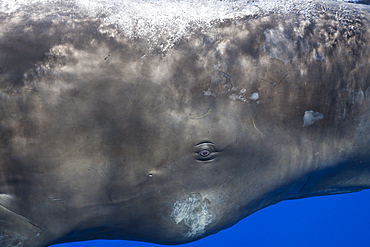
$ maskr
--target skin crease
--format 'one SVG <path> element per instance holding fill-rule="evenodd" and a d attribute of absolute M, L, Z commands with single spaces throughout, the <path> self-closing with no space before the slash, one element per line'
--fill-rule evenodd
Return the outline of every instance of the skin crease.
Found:
<path fill-rule="evenodd" d="M 1 160 L 0 167 L 0 246 L 35 247 L 58 243 L 94 239 L 125 239 L 167 244 L 178 244 L 193 241 L 227 228 L 254 212 L 283 200 L 321 195 L 351 192 L 369 188 L 369 115 L 368 111 L 369 57 L 369 6 L 317 1 L 310 17 L 292 13 L 285 16 L 274 14 L 230 20 L 215 24 L 207 32 L 194 28 L 193 35 L 178 41 L 168 50 L 154 49 L 148 54 L 146 40 L 109 35 L 109 27 L 103 25 L 102 20 L 83 15 L 67 16 L 71 6 L 51 6 L 47 9 L 37 8 L 32 10 L 50 14 L 37 19 L 21 13 L 15 16 L 1 12 L 0 67 Z M 305 125 L 303 118 L 310 114 L 323 117 Z"/>

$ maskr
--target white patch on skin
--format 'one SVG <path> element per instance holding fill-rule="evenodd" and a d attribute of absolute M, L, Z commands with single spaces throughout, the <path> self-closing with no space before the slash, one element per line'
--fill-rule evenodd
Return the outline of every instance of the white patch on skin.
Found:
<path fill-rule="evenodd" d="M 303 118 L 304 124 L 303 122 L 303 127 L 305 127 L 309 126 L 313 124 L 317 121 L 322 120 L 324 116 L 322 113 L 317 112 L 310 110 L 312 111 L 305 111 L 305 114 Z"/>
<path fill-rule="evenodd" d="M 205 227 L 211 223 L 213 219 L 213 215 L 209 212 L 208 207 L 210 202 L 207 198 L 203 199 L 199 193 L 192 193 L 186 199 L 176 201 L 173 205 L 171 216 L 177 225 L 178 224 L 182 223 L 188 227 L 189 231 L 184 235 L 187 237 L 194 237 L 199 235 L 205 232 Z"/>
<path fill-rule="evenodd" d="M 354 101 L 358 103 L 362 102 L 365 96 L 365 95 L 361 88 L 360 88 L 358 92 L 354 94 Z"/>
<path fill-rule="evenodd" d="M 232 93 L 229 97 L 230 99 L 235 100 L 239 100 L 245 103 L 249 103 L 248 102 L 247 98 L 241 95 L 233 94 Z"/>
<path fill-rule="evenodd" d="M 296 44 L 294 40 L 289 35 L 281 23 L 277 28 L 273 29 L 268 28 L 264 31 L 265 37 L 265 42 L 264 49 L 267 54 L 272 58 L 281 60 L 284 64 L 288 64 L 290 62 L 294 60 L 298 53 L 298 49 Z"/>
<path fill-rule="evenodd" d="M 210 91 L 210 89 L 208 89 L 208 90 L 203 92 L 205 96 L 215 96 L 215 94 Z"/>
<path fill-rule="evenodd" d="M 319 61 L 325 61 L 325 55 L 321 53 L 317 53 L 319 52 L 315 53 L 312 55 L 312 57 L 313 59 Z"/>
<path fill-rule="evenodd" d="M 230 99 L 235 100 L 238 98 L 238 95 L 234 94 L 232 94 L 228 97 L 230 97 Z"/>
<path fill-rule="evenodd" d="M 255 100 L 259 99 L 259 94 L 256 92 L 254 93 L 250 96 L 250 99 L 255 101 Z"/>
<path fill-rule="evenodd" d="M 229 43 L 229 42 L 230 41 L 221 41 L 217 46 L 217 52 L 218 50 L 221 55 L 227 54 L 226 53 L 228 49 Z"/>
<path fill-rule="evenodd" d="M 53 9 L 53 5 L 57 6 L 62 3 L 73 7 L 73 12 L 84 15 L 86 14 L 93 18 L 100 18 L 104 16 L 104 26 L 116 26 L 115 30 L 111 29 L 112 33 L 106 33 L 113 38 L 122 35 L 125 37 L 145 39 L 154 46 L 159 47 L 163 51 L 170 49 L 174 43 L 182 39 L 190 36 L 189 28 L 197 29 L 202 28 L 207 31 L 214 23 L 238 17 L 263 15 L 269 13 L 274 13 L 280 15 L 299 12 L 303 16 L 310 16 L 315 6 L 313 0 L 278 0 L 274 1 L 266 0 L 257 0 L 251 1 L 237 0 L 229 1 L 209 0 L 205 1 L 191 0 L 178 1 L 174 0 L 159 0 L 155 1 L 129 0 L 110 0 L 106 1 L 96 0 L 16 0 L 2 0 L 0 3 L 0 12 L 11 14 L 22 12 L 27 12 L 27 8 L 31 8 L 35 6 L 39 9 L 45 6 L 49 8 L 49 12 L 54 12 L 57 16 L 59 9 Z M 220 52 L 223 53 L 227 44 L 220 45 Z M 44 14 L 37 13 L 37 16 L 43 18 Z"/>

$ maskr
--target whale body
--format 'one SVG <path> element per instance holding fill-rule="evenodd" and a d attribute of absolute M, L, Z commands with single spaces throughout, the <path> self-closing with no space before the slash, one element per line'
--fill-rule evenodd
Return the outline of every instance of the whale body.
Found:
<path fill-rule="evenodd" d="M 167 244 L 181 244 L 197 240 L 231 226 L 258 210 L 285 200 L 362 191 L 370 187 L 370 119 L 369 108 L 370 87 L 369 5 L 326 1 L 275 1 L 269 2 L 217 1 L 201 2 L 197 1 L 171 2 L 158 1 L 102 2 L 35 0 L 15 2 L 4 0 L 0 6 L 0 246 L 41 247 L 59 243 L 97 239 L 121 239 Z"/>

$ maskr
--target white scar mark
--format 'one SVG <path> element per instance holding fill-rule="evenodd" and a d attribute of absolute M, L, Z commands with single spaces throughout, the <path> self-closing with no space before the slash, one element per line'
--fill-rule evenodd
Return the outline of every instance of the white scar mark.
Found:
<path fill-rule="evenodd" d="M 303 120 L 304 122 L 302 127 L 307 127 L 324 118 L 324 115 L 321 113 L 317 112 L 310 110 L 312 111 L 305 111 L 305 113 L 303 117 Z"/>
<path fill-rule="evenodd" d="M 207 112 L 204 114 L 199 116 L 191 117 L 189 118 L 192 119 L 201 119 L 205 117 L 210 114 L 211 114 L 212 110 L 212 102 L 209 107 Z"/>
<path fill-rule="evenodd" d="M 254 119 L 256 118 L 254 117 L 253 116 L 252 122 L 255 129 L 264 137 L 266 136 L 256 127 Z"/>
<path fill-rule="evenodd" d="M 28 237 L 23 236 L 17 232 L 6 232 L 8 233 L 4 233 L 0 234 L 0 242 L 1 246 L 8 247 L 20 247 L 23 243 L 24 241 L 28 239 Z"/>
<path fill-rule="evenodd" d="M 187 237 L 191 237 L 198 236 L 205 232 L 205 227 L 212 222 L 213 218 L 212 214 L 208 211 L 208 207 L 210 202 L 207 198 L 203 199 L 199 193 L 192 193 L 186 198 L 182 200 L 176 201 L 173 206 L 173 209 L 171 215 L 172 219 L 174 220 L 176 224 L 182 223 L 188 227 L 189 231 L 184 235 Z"/>
<path fill-rule="evenodd" d="M 259 97 L 259 96 L 258 92 L 253 93 L 250 97 L 250 99 L 255 101 L 260 98 Z"/>

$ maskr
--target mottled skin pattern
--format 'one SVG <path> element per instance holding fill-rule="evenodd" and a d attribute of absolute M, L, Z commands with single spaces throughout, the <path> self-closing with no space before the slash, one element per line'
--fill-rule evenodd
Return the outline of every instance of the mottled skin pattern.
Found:
<path fill-rule="evenodd" d="M 177 244 L 193 241 L 226 228 L 260 209 L 283 200 L 356 191 L 370 187 L 369 147 L 370 129 L 369 114 L 370 58 L 369 7 L 365 5 L 345 4 L 333 2 L 317 2 L 314 10 L 308 17 L 298 14 L 253 16 L 216 23 L 205 33 L 199 29 L 189 30 L 194 34 L 177 42 L 167 51 L 155 49 L 148 53 L 148 42 L 111 34 L 115 30 L 100 20 L 68 13 L 73 6 L 52 6 L 33 10 L 37 15 L 0 13 L 0 151 L 0 246 L 15 247 L 40 247 L 55 243 L 92 239 L 127 239 L 167 244 Z M 303 117 L 306 111 L 320 112 L 325 117 L 303 128 Z M 258 99 L 249 99 L 253 93 Z"/>

